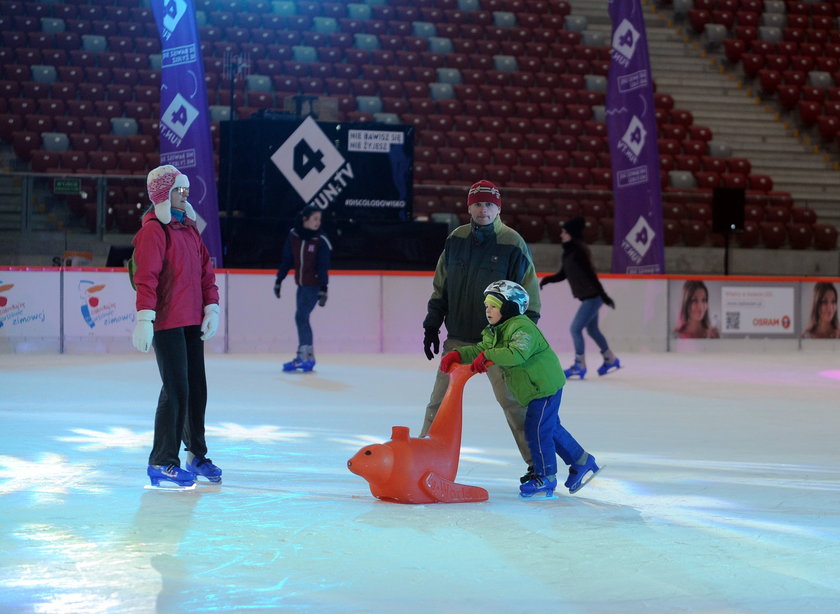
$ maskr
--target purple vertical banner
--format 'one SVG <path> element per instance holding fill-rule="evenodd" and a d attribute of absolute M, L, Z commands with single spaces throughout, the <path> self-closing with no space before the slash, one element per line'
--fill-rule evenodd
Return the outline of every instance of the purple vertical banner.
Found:
<path fill-rule="evenodd" d="M 639 0 L 609 0 L 609 11 L 612 21 L 611 61 L 606 102 L 606 121 L 612 164 L 614 203 L 614 243 L 612 259 L 612 272 L 631 274 L 661 274 L 665 272 L 661 193 L 655 112 L 651 74 L 642 9 Z"/>
<path fill-rule="evenodd" d="M 198 216 L 198 228 L 216 267 L 222 266 L 222 251 L 213 148 L 202 58 L 193 2 L 189 0 L 151 0 L 161 42 L 162 52 L 160 109 L 160 164 L 172 164 L 190 178 L 190 201 Z"/>

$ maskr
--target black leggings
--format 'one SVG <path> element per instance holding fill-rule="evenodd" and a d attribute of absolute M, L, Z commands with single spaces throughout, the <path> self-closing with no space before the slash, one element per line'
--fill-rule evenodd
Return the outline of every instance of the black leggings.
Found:
<path fill-rule="evenodd" d="M 207 395 L 203 342 L 200 338 L 201 332 L 200 325 L 155 331 L 153 345 L 162 383 L 155 419 L 153 448 L 149 457 L 149 465 L 179 465 L 179 449 L 182 439 L 188 451 L 202 458 L 207 452 L 204 423 Z"/>

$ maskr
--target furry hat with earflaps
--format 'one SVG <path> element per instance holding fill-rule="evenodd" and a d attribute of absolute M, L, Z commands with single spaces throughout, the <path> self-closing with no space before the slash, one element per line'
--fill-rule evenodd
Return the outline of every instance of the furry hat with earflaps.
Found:
<path fill-rule="evenodd" d="M 147 190 L 155 211 L 155 215 L 162 224 L 169 224 L 171 220 L 171 193 L 173 189 L 182 187 L 189 188 L 189 178 L 172 165 L 162 165 L 150 171 L 147 177 Z M 186 216 L 195 222 L 197 216 L 191 204 L 187 202 L 185 208 Z"/>

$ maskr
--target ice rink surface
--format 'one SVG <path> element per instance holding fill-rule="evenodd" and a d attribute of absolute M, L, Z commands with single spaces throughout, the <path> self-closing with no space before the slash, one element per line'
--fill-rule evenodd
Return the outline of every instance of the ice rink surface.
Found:
<path fill-rule="evenodd" d="M 525 468 L 484 375 L 467 382 L 459 482 L 483 486 L 491 494 L 487 503 L 403 505 L 373 499 L 365 481 L 347 470 L 346 462 L 362 445 L 389 440 L 392 425 L 406 425 L 417 436 L 436 367 L 420 355 L 321 355 L 315 374 L 282 374 L 284 356 L 208 355 L 209 401 L 207 416 L 209 455 L 224 471 L 224 485 L 187 492 L 149 491 L 145 472 L 160 381 L 152 355 L 0 355 L 0 613 L 276 612 L 426 614 L 546 613 L 573 614 L 696 613 L 815 614 L 840 612 L 840 366 L 836 353 L 624 354 L 622 370 L 600 377 L 567 383 L 560 420 L 606 468 L 576 496 L 558 490 L 553 500 L 525 501 L 518 498 L 518 478 Z"/>

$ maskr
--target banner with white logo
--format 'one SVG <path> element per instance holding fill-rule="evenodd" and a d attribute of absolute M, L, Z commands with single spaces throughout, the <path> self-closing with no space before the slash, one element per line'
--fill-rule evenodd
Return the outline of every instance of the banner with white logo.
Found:
<path fill-rule="evenodd" d="M 302 199 L 308 203 L 327 185 L 334 186 L 331 192 L 337 195 L 346 183 L 345 179 L 352 179 L 353 172 L 351 167 L 330 140 L 311 117 L 307 117 L 271 156 L 271 160 Z"/>
<path fill-rule="evenodd" d="M 207 103 L 204 70 L 193 3 L 189 0 L 151 0 L 162 46 L 160 141 L 160 164 L 171 164 L 190 178 L 190 201 L 197 212 L 199 230 L 216 267 L 222 266 L 222 251 L 213 146 L 210 130 L 209 108 Z"/>
<path fill-rule="evenodd" d="M 232 195 L 233 209 L 241 212 L 245 218 L 275 219 L 282 223 L 291 220 L 304 206 L 313 205 L 329 213 L 334 221 L 351 220 L 411 221 L 412 195 L 413 128 L 404 126 L 318 122 L 311 116 L 302 119 L 291 117 L 281 119 L 256 118 L 224 123 L 222 127 L 222 189 Z M 234 152 L 230 159 L 225 155 L 229 149 Z M 228 139 L 233 139 L 233 148 L 228 147 Z M 227 187 L 228 176 L 233 184 Z"/>
<path fill-rule="evenodd" d="M 614 215 L 614 245 L 612 259 L 612 272 L 627 274 L 663 274 L 665 269 L 659 161 L 652 82 L 643 15 L 639 0 L 610 0 L 609 10 L 613 23 L 611 57 L 606 104 L 606 123 L 610 149 L 613 179 Z"/>

